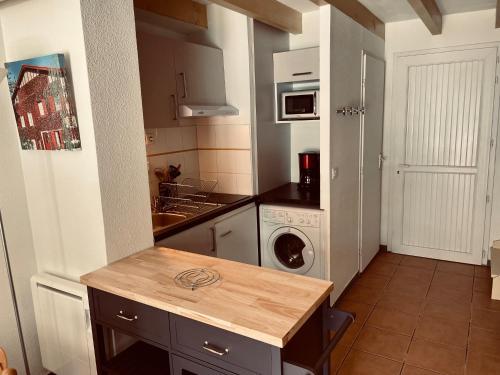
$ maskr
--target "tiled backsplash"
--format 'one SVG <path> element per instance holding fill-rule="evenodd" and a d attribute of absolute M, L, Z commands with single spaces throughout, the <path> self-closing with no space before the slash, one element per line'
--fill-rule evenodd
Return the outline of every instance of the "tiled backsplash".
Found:
<path fill-rule="evenodd" d="M 182 165 L 181 170 L 182 174 L 178 181 L 188 177 L 218 181 L 216 192 L 249 195 L 253 194 L 251 146 L 250 125 L 199 125 L 197 126 L 184 126 L 173 128 L 147 129 L 146 134 L 152 135 L 155 139 L 153 143 L 146 145 L 148 155 L 150 190 L 152 195 L 158 195 L 158 180 L 154 173 L 155 168 L 166 168 L 170 165 Z"/>

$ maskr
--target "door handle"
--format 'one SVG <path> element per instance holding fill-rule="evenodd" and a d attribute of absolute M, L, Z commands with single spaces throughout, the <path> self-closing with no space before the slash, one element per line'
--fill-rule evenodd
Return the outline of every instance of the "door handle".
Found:
<path fill-rule="evenodd" d="M 228 231 L 220 235 L 221 238 L 225 237 L 231 234 L 232 232 L 232 230 L 228 230 Z"/>
<path fill-rule="evenodd" d="M 216 236 L 216 232 L 214 227 L 210 228 L 212 240 L 212 247 L 211 252 L 216 252 L 217 248 Z"/>
<path fill-rule="evenodd" d="M 174 112 L 173 120 L 177 120 L 178 119 L 177 110 L 178 112 L 177 98 L 175 94 L 172 94 L 171 97 L 173 102 Z"/>
<path fill-rule="evenodd" d="M 384 162 L 386 158 L 384 156 L 382 153 L 379 153 L 378 158 L 378 165 L 379 169 L 382 169 L 383 162 Z"/>
<path fill-rule="evenodd" d="M 120 313 L 116 315 L 117 318 L 130 322 L 132 322 L 136 320 L 138 320 L 138 316 L 136 315 L 132 317 L 126 316 L 123 311 L 124 310 L 120 310 L 119 312 Z"/>
<path fill-rule="evenodd" d="M 211 344 L 207 341 L 205 341 L 202 347 L 203 347 L 203 349 L 213 354 L 215 354 L 219 356 L 223 356 L 229 353 L 229 349 L 227 348 L 225 348 L 223 349 Z"/>
<path fill-rule="evenodd" d="M 292 76 L 299 76 L 310 75 L 313 73 L 309 71 L 310 72 L 305 72 L 293 73 Z"/>
<path fill-rule="evenodd" d="M 187 85 L 186 74 L 184 72 L 180 72 L 182 73 L 179 73 L 182 78 L 183 82 L 183 94 L 182 98 L 187 98 L 188 95 L 187 90 Z"/>

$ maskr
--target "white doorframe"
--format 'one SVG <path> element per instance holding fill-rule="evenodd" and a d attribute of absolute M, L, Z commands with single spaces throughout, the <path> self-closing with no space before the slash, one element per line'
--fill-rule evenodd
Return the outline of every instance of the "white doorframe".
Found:
<path fill-rule="evenodd" d="M 500 43 L 495 42 L 491 43 L 481 43 L 429 49 L 394 53 L 393 58 L 391 112 L 388 125 L 386 129 L 390 142 L 387 146 L 387 156 L 391 159 L 387 165 L 387 173 L 389 173 L 389 178 L 388 197 L 391 197 L 395 193 L 394 182 L 397 167 L 394 154 L 397 149 L 397 143 L 398 141 L 394 135 L 397 134 L 395 126 L 395 117 L 397 108 L 394 104 L 395 102 L 397 79 L 397 68 L 398 59 L 405 57 L 418 55 L 467 50 L 492 47 L 497 48 L 497 60 L 496 69 L 497 83 L 494 90 L 492 122 L 490 138 L 492 143 L 489 154 L 487 186 L 487 193 L 490 198 L 486 203 L 485 214 L 485 221 L 483 241 L 482 247 L 483 251 L 482 258 L 482 264 L 486 264 L 489 258 L 489 245 L 491 241 L 490 235 L 491 231 L 491 221 L 495 167 L 496 148 L 500 130 L 500 93 L 498 81 L 500 74 L 499 54 L 500 48 Z M 391 251 L 392 243 L 391 245 L 392 234 L 395 223 L 393 201 L 389 198 L 387 204 L 387 234 L 388 250 Z"/>

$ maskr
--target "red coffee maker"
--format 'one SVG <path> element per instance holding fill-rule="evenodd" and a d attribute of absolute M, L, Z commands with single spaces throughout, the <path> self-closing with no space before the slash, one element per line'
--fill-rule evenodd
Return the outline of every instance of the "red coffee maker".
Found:
<path fill-rule="evenodd" d="M 319 152 L 305 152 L 303 153 L 299 153 L 299 166 L 300 172 L 299 189 L 304 190 L 313 191 L 319 189 L 320 181 L 320 156 Z"/>

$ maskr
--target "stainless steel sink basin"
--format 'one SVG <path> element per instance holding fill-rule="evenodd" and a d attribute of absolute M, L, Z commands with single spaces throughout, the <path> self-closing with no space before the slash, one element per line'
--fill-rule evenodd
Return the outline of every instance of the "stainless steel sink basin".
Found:
<path fill-rule="evenodd" d="M 153 213 L 152 216 L 153 227 L 154 229 L 167 227 L 183 221 L 186 220 L 188 216 L 183 214 L 169 213 Z"/>

